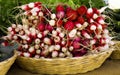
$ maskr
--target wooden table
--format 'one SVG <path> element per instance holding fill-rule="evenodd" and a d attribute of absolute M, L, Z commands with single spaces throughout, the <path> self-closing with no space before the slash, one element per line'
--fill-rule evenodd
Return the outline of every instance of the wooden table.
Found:
<path fill-rule="evenodd" d="M 75 74 L 78 75 L 120 75 L 120 60 L 113 60 L 107 59 L 109 60 L 105 61 L 103 65 L 99 68 L 89 72 L 82 74 Z M 20 68 L 15 64 L 11 67 L 11 68 L 7 74 L 8 75 L 43 75 L 41 74 L 33 74 Z"/>

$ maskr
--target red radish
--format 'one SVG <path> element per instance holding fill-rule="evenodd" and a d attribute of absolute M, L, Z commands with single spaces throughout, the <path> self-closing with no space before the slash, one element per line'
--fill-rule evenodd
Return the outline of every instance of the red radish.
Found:
<path fill-rule="evenodd" d="M 35 7 L 39 6 L 43 3 L 40 2 L 35 2 Z"/>
<path fill-rule="evenodd" d="M 94 13 L 98 15 L 100 14 L 99 10 L 96 8 L 92 8 Z"/>
<path fill-rule="evenodd" d="M 72 30 L 71 30 L 69 34 L 68 34 L 70 38 L 72 38 L 76 36 L 77 31 L 78 30 L 74 29 Z"/>
<path fill-rule="evenodd" d="M 51 16 L 51 19 L 55 19 L 56 18 L 56 14 L 51 14 L 50 18 Z"/>
<path fill-rule="evenodd" d="M 108 25 L 106 24 L 100 24 L 102 25 L 102 29 L 106 29 Z"/>
<path fill-rule="evenodd" d="M 60 50 L 61 46 L 60 48 L 60 45 L 56 45 L 54 46 L 55 50 Z"/>
<path fill-rule="evenodd" d="M 69 49 L 69 51 L 73 51 L 74 47 L 72 46 L 70 46 Z"/>
<path fill-rule="evenodd" d="M 75 25 L 77 28 L 81 28 L 83 26 L 78 22 L 76 20 Z"/>
<path fill-rule="evenodd" d="M 28 4 L 29 9 L 30 8 L 32 8 L 36 5 L 35 4 L 31 2 L 31 3 Z"/>
<path fill-rule="evenodd" d="M 40 55 L 35 55 L 34 58 L 40 58 Z"/>
<path fill-rule="evenodd" d="M 90 30 L 96 30 L 96 25 L 92 24 L 90 26 Z"/>
<path fill-rule="evenodd" d="M 40 33 L 38 33 L 37 36 L 38 38 L 42 38 L 42 34 Z"/>
<path fill-rule="evenodd" d="M 53 31 L 53 27 L 51 25 L 47 24 L 45 27 L 45 29 L 50 31 L 51 33 Z"/>
<path fill-rule="evenodd" d="M 51 26 L 55 26 L 55 20 L 50 20 L 49 23 Z"/>
<path fill-rule="evenodd" d="M 45 24 L 41 23 L 40 24 L 39 23 L 37 27 L 39 31 L 43 32 L 45 29 Z"/>
<path fill-rule="evenodd" d="M 57 5 L 56 10 L 57 11 L 55 12 L 64 11 L 64 7 L 61 5 Z"/>
<path fill-rule="evenodd" d="M 65 52 L 63 53 L 67 52 L 67 48 L 66 47 L 62 47 L 62 52 Z"/>
<path fill-rule="evenodd" d="M 87 52 L 87 50 L 83 49 L 77 49 L 72 51 L 74 57 L 79 57 L 85 55 Z"/>
<path fill-rule="evenodd" d="M 82 34 L 85 38 L 90 39 L 92 37 L 84 30 L 82 30 Z"/>
<path fill-rule="evenodd" d="M 73 29 L 74 27 L 74 23 L 71 21 L 67 21 L 64 26 L 65 29 L 69 31 Z"/>
<path fill-rule="evenodd" d="M 37 44 L 35 44 L 34 48 L 37 49 L 39 49 L 41 47 Z"/>
<path fill-rule="evenodd" d="M 77 20 L 80 24 L 83 24 L 85 21 L 83 17 L 81 16 L 79 16 Z"/>
<path fill-rule="evenodd" d="M 74 41 L 73 44 L 73 48 L 75 49 L 79 49 L 80 47 L 80 43 L 76 41 Z"/>
<path fill-rule="evenodd" d="M 64 18 L 65 14 L 65 12 L 64 11 L 60 11 L 56 13 L 57 18 L 60 19 Z"/>
<path fill-rule="evenodd" d="M 43 41 L 45 42 L 43 43 L 50 45 L 51 44 L 51 40 L 49 38 L 45 37 Z"/>
<path fill-rule="evenodd" d="M 92 18 L 93 14 L 94 13 L 92 8 L 90 8 L 87 10 L 86 17 L 88 18 Z"/>
<path fill-rule="evenodd" d="M 82 40 L 81 41 L 82 45 L 86 46 L 90 45 L 90 40 L 88 39 L 84 39 Z"/>
<path fill-rule="evenodd" d="M 40 43 L 40 39 L 36 38 L 38 39 L 35 39 L 35 43 L 38 44 Z"/>
<path fill-rule="evenodd" d="M 56 30 L 53 30 L 52 32 L 52 36 L 56 37 L 58 33 Z"/>
<path fill-rule="evenodd" d="M 60 41 L 60 37 L 56 36 L 54 39 L 55 44 L 56 43 L 59 43 Z"/>
<path fill-rule="evenodd" d="M 58 56 L 58 52 L 57 51 L 53 51 L 52 54 L 53 59 L 54 58 Z"/>
<path fill-rule="evenodd" d="M 97 14 L 93 14 L 93 19 L 95 19 L 99 16 Z"/>
<path fill-rule="evenodd" d="M 61 52 L 59 53 L 59 57 L 64 58 L 65 56 L 65 54 Z"/>
<path fill-rule="evenodd" d="M 66 42 L 65 41 L 61 41 L 61 45 L 63 48 L 66 44 Z"/>
<path fill-rule="evenodd" d="M 8 41 L 5 41 L 1 43 L 3 46 L 8 46 L 9 45 Z"/>
<path fill-rule="evenodd" d="M 34 47 L 30 47 L 28 50 L 31 54 L 35 54 L 36 52 L 35 53 L 35 48 Z"/>
<path fill-rule="evenodd" d="M 88 23 L 93 23 L 95 21 L 91 18 L 89 18 L 87 19 Z"/>
<path fill-rule="evenodd" d="M 93 38 L 95 39 L 90 40 L 90 44 L 93 45 L 97 42 L 97 39 Z"/>
<path fill-rule="evenodd" d="M 30 11 L 30 7 L 27 5 L 23 5 L 21 8 L 24 10 L 28 11 L 29 9 Z"/>
<path fill-rule="evenodd" d="M 68 6 L 67 5 L 65 13 L 66 12 L 70 12 L 68 11 L 74 10 L 70 7 Z"/>
<path fill-rule="evenodd" d="M 30 43 L 28 44 L 32 43 L 32 39 L 30 38 L 25 39 L 27 40 L 27 43 Z"/>
<path fill-rule="evenodd" d="M 76 11 L 75 10 L 71 10 L 67 12 L 66 11 L 66 16 L 68 19 L 69 20 L 75 20 L 77 17 L 78 16 Z"/>
<path fill-rule="evenodd" d="M 65 35 L 65 33 L 60 33 L 59 35 L 62 39 Z"/>
<path fill-rule="evenodd" d="M 105 44 L 105 39 L 104 38 L 100 38 L 100 44 Z"/>
<path fill-rule="evenodd" d="M 54 45 L 51 45 L 51 47 L 50 45 L 48 49 L 50 53 L 51 52 L 54 50 L 55 50 L 55 46 Z"/>
<path fill-rule="evenodd" d="M 32 39 L 36 39 L 37 38 L 37 34 L 36 33 L 32 33 L 31 36 Z"/>
<path fill-rule="evenodd" d="M 41 17 L 44 15 L 42 11 L 41 11 L 37 14 Z"/>
<path fill-rule="evenodd" d="M 80 37 L 76 37 L 74 40 L 74 41 L 79 42 L 81 41 L 81 38 Z"/>
<path fill-rule="evenodd" d="M 100 24 L 105 24 L 104 19 L 104 18 L 100 16 L 101 17 L 99 17 L 95 20 Z"/>
<path fill-rule="evenodd" d="M 32 57 L 32 55 L 31 54 L 27 52 L 23 52 L 23 56 L 26 57 Z"/>
<path fill-rule="evenodd" d="M 87 10 L 87 7 L 83 5 L 78 8 L 77 9 L 78 14 L 79 12 L 79 15 L 83 15 L 86 14 Z"/>
<path fill-rule="evenodd" d="M 59 27 L 63 25 L 63 20 L 59 19 L 56 21 L 56 25 Z"/>

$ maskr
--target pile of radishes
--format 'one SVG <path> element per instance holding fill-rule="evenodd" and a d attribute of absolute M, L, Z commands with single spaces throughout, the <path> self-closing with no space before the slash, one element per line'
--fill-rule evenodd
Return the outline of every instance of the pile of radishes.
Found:
<path fill-rule="evenodd" d="M 30 57 L 41 58 L 54 58 L 59 57 L 57 58 L 73 57 L 77 57 L 82 56 L 90 52 L 96 52 L 103 51 L 109 49 L 109 46 L 114 43 L 110 40 L 112 39 L 109 35 L 109 31 L 106 29 L 107 25 L 104 20 L 105 19 L 103 15 L 100 13 L 98 9 L 94 8 L 87 8 L 87 7 L 83 5 L 76 9 L 72 9 L 71 7 L 64 5 L 57 5 L 55 11 L 43 5 L 39 2 L 34 2 L 36 3 L 31 3 L 21 6 L 21 8 L 24 12 L 22 13 L 27 17 L 23 18 L 22 19 L 22 24 L 12 24 L 12 26 L 8 28 L 8 35 L 3 38 L 7 41 L 18 42 L 20 45 L 19 49 L 18 50 L 20 56 Z M 7 42 L 2 43 L 5 45 L 7 45 Z"/>

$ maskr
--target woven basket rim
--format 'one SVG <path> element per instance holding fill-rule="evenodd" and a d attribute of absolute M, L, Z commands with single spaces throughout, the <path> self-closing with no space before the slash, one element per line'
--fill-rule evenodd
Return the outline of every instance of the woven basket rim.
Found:
<path fill-rule="evenodd" d="M 8 61 L 17 56 L 17 51 L 14 51 L 14 52 L 13 56 L 10 57 L 5 60 L 0 62 L 0 64 L 5 63 L 7 61 Z"/>
<path fill-rule="evenodd" d="M 106 50 L 96 53 L 92 54 L 88 54 L 80 57 L 73 57 L 69 58 L 71 57 L 67 58 L 35 58 L 29 57 L 19 56 L 17 57 L 24 58 L 25 58 L 33 60 L 41 60 L 50 61 L 54 60 L 52 61 L 57 60 L 62 60 L 73 59 L 71 60 L 77 59 L 81 59 L 92 56 L 96 56 L 102 54 L 113 51 L 115 49 L 111 48 L 107 50 Z"/>

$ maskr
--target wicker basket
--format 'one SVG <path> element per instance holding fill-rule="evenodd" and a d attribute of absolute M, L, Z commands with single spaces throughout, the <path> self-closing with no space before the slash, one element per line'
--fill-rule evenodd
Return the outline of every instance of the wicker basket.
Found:
<path fill-rule="evenodd" d="M 0 62 L 0 75 L 6 75 L 6 74 L 11 66 L 14 62 L 17 56 L 17 52 L 15 52 L 13 56 L 10 58 L 4 61 Z"/>
<path fill-rule="evenodd" d="M 113 46 L 115 50 L 113 52 L 110 57 L 112 59 L 120 59 L 120 41 L 114 41 L 115 45 Z"/>
<path fill-rule="evenodd" d="M 109 57 L 112 52 L 112 50 L 105 50 L 107 51 L 95 54 L 91 54 L 81 57 L 68 58 L 64 58 L 48 59 L 44 58 L 38 59 L 34 58 L 30 58 L 19 56 L 18 57 L 16 61 L 17 63 L 20 67 L 33 73 L 48 74 L 71 74 L 84 73 L 88 71 L 94 70 L 96 68 L 100 67 L 102 64 L 106 59 L 107 58 Z"/>

